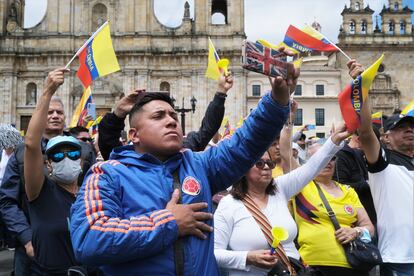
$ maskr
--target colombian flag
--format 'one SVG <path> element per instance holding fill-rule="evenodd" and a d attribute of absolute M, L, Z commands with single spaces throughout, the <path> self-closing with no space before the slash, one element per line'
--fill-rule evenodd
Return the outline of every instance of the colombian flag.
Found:
<path fill-rule="evenodd" d="M 372 123 L 382 125 L 382 111 L 374 113 L 371 116 L 371 121 Z"/>
<path fill-rule="evenodd" d="M 338 99 L 342 115 L 347 127 L 349 132 L 354 132 L 359 127 L 360 123 L 360 112 L 363 106 L 363 104 L 367 96 L 372 83 L 377 73 L 379 67 L 382 62 L 384 55 L 380 55 L 382 56 L 373 64 L 359 76 L 339 94 Z"/>
<path fill-rule="evenodd" d="M 406 116 L 413 116 L 414 118 L 414 100 L 412 100 L 404 109 L 401 113 L 402 114 Z"/>
<path fill-rule="evenodd" d="M 114 51 L 110 34 L 110 28 L 108 22 L 105 22 L 92 36 L 76 54 L 79 58 L 80 65 L 77 74 L 84 87 L 89 87 L 93 80 L 99 77 L 101 77 L 120 70 L 120 68 Z"/>
<path fill-rule="evenodd" d="M 291 25 L 290 25 L 286 33 L 282 46 L 288 47 L 290 49 L 295 52 L 300 52 L 302 53 L 316 51 L 335 52 L 339 50 L 332 44 L 322 35 L 318 32 L 309 26 L 299 29 Z"/>
<path fill-rule="evenodd" d="M 71 128 L 80 125 L 82 125 L 84 117 L 87 115 L 87 107 L 88 103 L 92 103 L 92 96 L 90 87 L 87 87 L 84 91 L 81 99 L 78 105 L 75 110 L 69 127 Z"/>

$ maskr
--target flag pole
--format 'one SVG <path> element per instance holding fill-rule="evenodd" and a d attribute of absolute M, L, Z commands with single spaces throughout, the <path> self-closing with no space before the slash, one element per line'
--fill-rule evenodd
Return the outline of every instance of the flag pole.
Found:
<path fill-rule="evenodd" d="M 79 49 L 76 53 L 67 64 L 66 63 L 65 69 L 68 69 L 70 65 L 74 60 L 84 49 L 89 43 L 93 39 L 94 39 L 97 34 L 108 24 L 108 21 L 107 21 L 101 25 L 92 35 Z"/>
<path fill-rule="evenodd" d="M 316 32 L 322 36 L 331 44 L 343 54 L 349 61 L 353 59 L 349 56 L 340 48 L 335 44 L 328 38 L 317 30 L 310 26 L 310 28 L 311 28 Z"/>

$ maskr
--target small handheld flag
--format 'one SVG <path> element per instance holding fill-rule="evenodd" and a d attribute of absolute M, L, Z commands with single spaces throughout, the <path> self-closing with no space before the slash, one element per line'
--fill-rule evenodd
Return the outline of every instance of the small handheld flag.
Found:
<path fill-rule="evenodd" d="M 283 43 L 287 45 L 290 48 L 292 48 L 302 53 L 315 51 L 334 52 L 338 51 L 337 47 L 336 47 L 325 39 L 323 36 L 319 35 L 315 37 L 316 33 L 308 29 L 310 28 L 301 30 L 291 25 L 290 25 L 285 35 Z"/>
<path fill-rule="evenodd" d="M 384 56 L 383 53 L 380 58 L 359 76 L 350 84 L 339 94 L 338 99 L 342 115 L 347 127 L 349 132 L 355 132 L 360 124 L 360 112 L 363 106 L 365 100 L 368 95 L 369 90 L 376 75 L 379 67 L 383 60 Z"/>
<path fill-rule="evenodd" d="M 87 87 L 84 91 L 80 101 L 74 112 L 69 128 L 76 127 L 76 126 L 81 125 L 84 118 L 87 114 L 87 107 L 88 103 L 92 103 L 92 96 L 90 87 Z"/>
<path fill-rule="evenodd" d="M 374 113 L 371 116 L 371 121 L 372 123 L 381 125 L 383 124 L 382 121 L 382 111 Z"/>
<path fill-rule="evenodd" d="M 220 73 L 218 63 L 220 59 L 218 55 L 210 38 L 208 40 L 209 55 L 208 53 L 208 66 L 206 70 L 205 75 L 206 77 L 211 79 L 218 80 L 220 76 Z"/>
<path fill-rule="evenodd" d="M 106 21 L 85 43 L 77 52 L 73 58 L 69 62 L 66 66 L 67 69 L 76 56 L 78 56 L 80 65 L 78 70 L 77 75 L 85 88 L 89 87 L 93 80 L 99 77 L 101 77 L 120 70 L 120 68 L 113 48 L 108 21 Z"/>
<path fill-rule="evenodd" d="M 281 227 L 274 227 L 273 226 L 272 231 L 273 240 L 270 253 L 272 255 L 276 252 L 276 248 L 279 246 L 280 242 L 286 240 L 289 236 L 288 231 Z"/>

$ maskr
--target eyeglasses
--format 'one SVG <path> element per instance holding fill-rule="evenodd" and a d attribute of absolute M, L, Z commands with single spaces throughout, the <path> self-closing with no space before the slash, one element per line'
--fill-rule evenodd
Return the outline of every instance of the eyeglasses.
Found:
<path fill-rule="evenodd" d="M 274 169 L 276 166 L 277 165 L 273 162 L 274 161 L 261 159 L 259 160 L 255 163 L 255 166 L 259 169 L 264 169 L 266 164 L 267 164 L 270 169 Z"/>
<path fill-rule="evenodd" d="M 79 150 L 75 150 L 73 151 L 69 151 L 57 152 L 50 155 L 49 158 L 54 162 L 58 162 L 62 161 L 65 157 L 67 157 L 72 160 L 77 160 L 81 157 L 81 153 Z"/>
<path fill-rule="evenodd" d="M 91 142 L 94 140 L 92 138 L 82 137 L 83 138 L 78 138 L 78 140 L 80 140 L 86 143 L 87 142 Z"/>

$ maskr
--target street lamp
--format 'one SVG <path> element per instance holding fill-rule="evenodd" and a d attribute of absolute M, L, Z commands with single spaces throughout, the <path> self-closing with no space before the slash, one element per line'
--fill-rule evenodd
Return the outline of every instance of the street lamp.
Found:
<path fill-rule="evenodd" d="M 175 106 L 176 99 L 173 97 L 171 97 L 172 102 L 174 106 L 175 111 L 179 112 L 181 115 L 181 123 L 183 134 L 184 136 L 185 134 L 185 113 L 192 111 L 194 114 L 196 107 L 196 103 L 197 101 L 195 97 L 193 96 L 190 100 L 191 104 L 191 108 L 190 109 L 184 108 L 184 96 L 182 99 L 182 106 L 183 107 Z"/>

